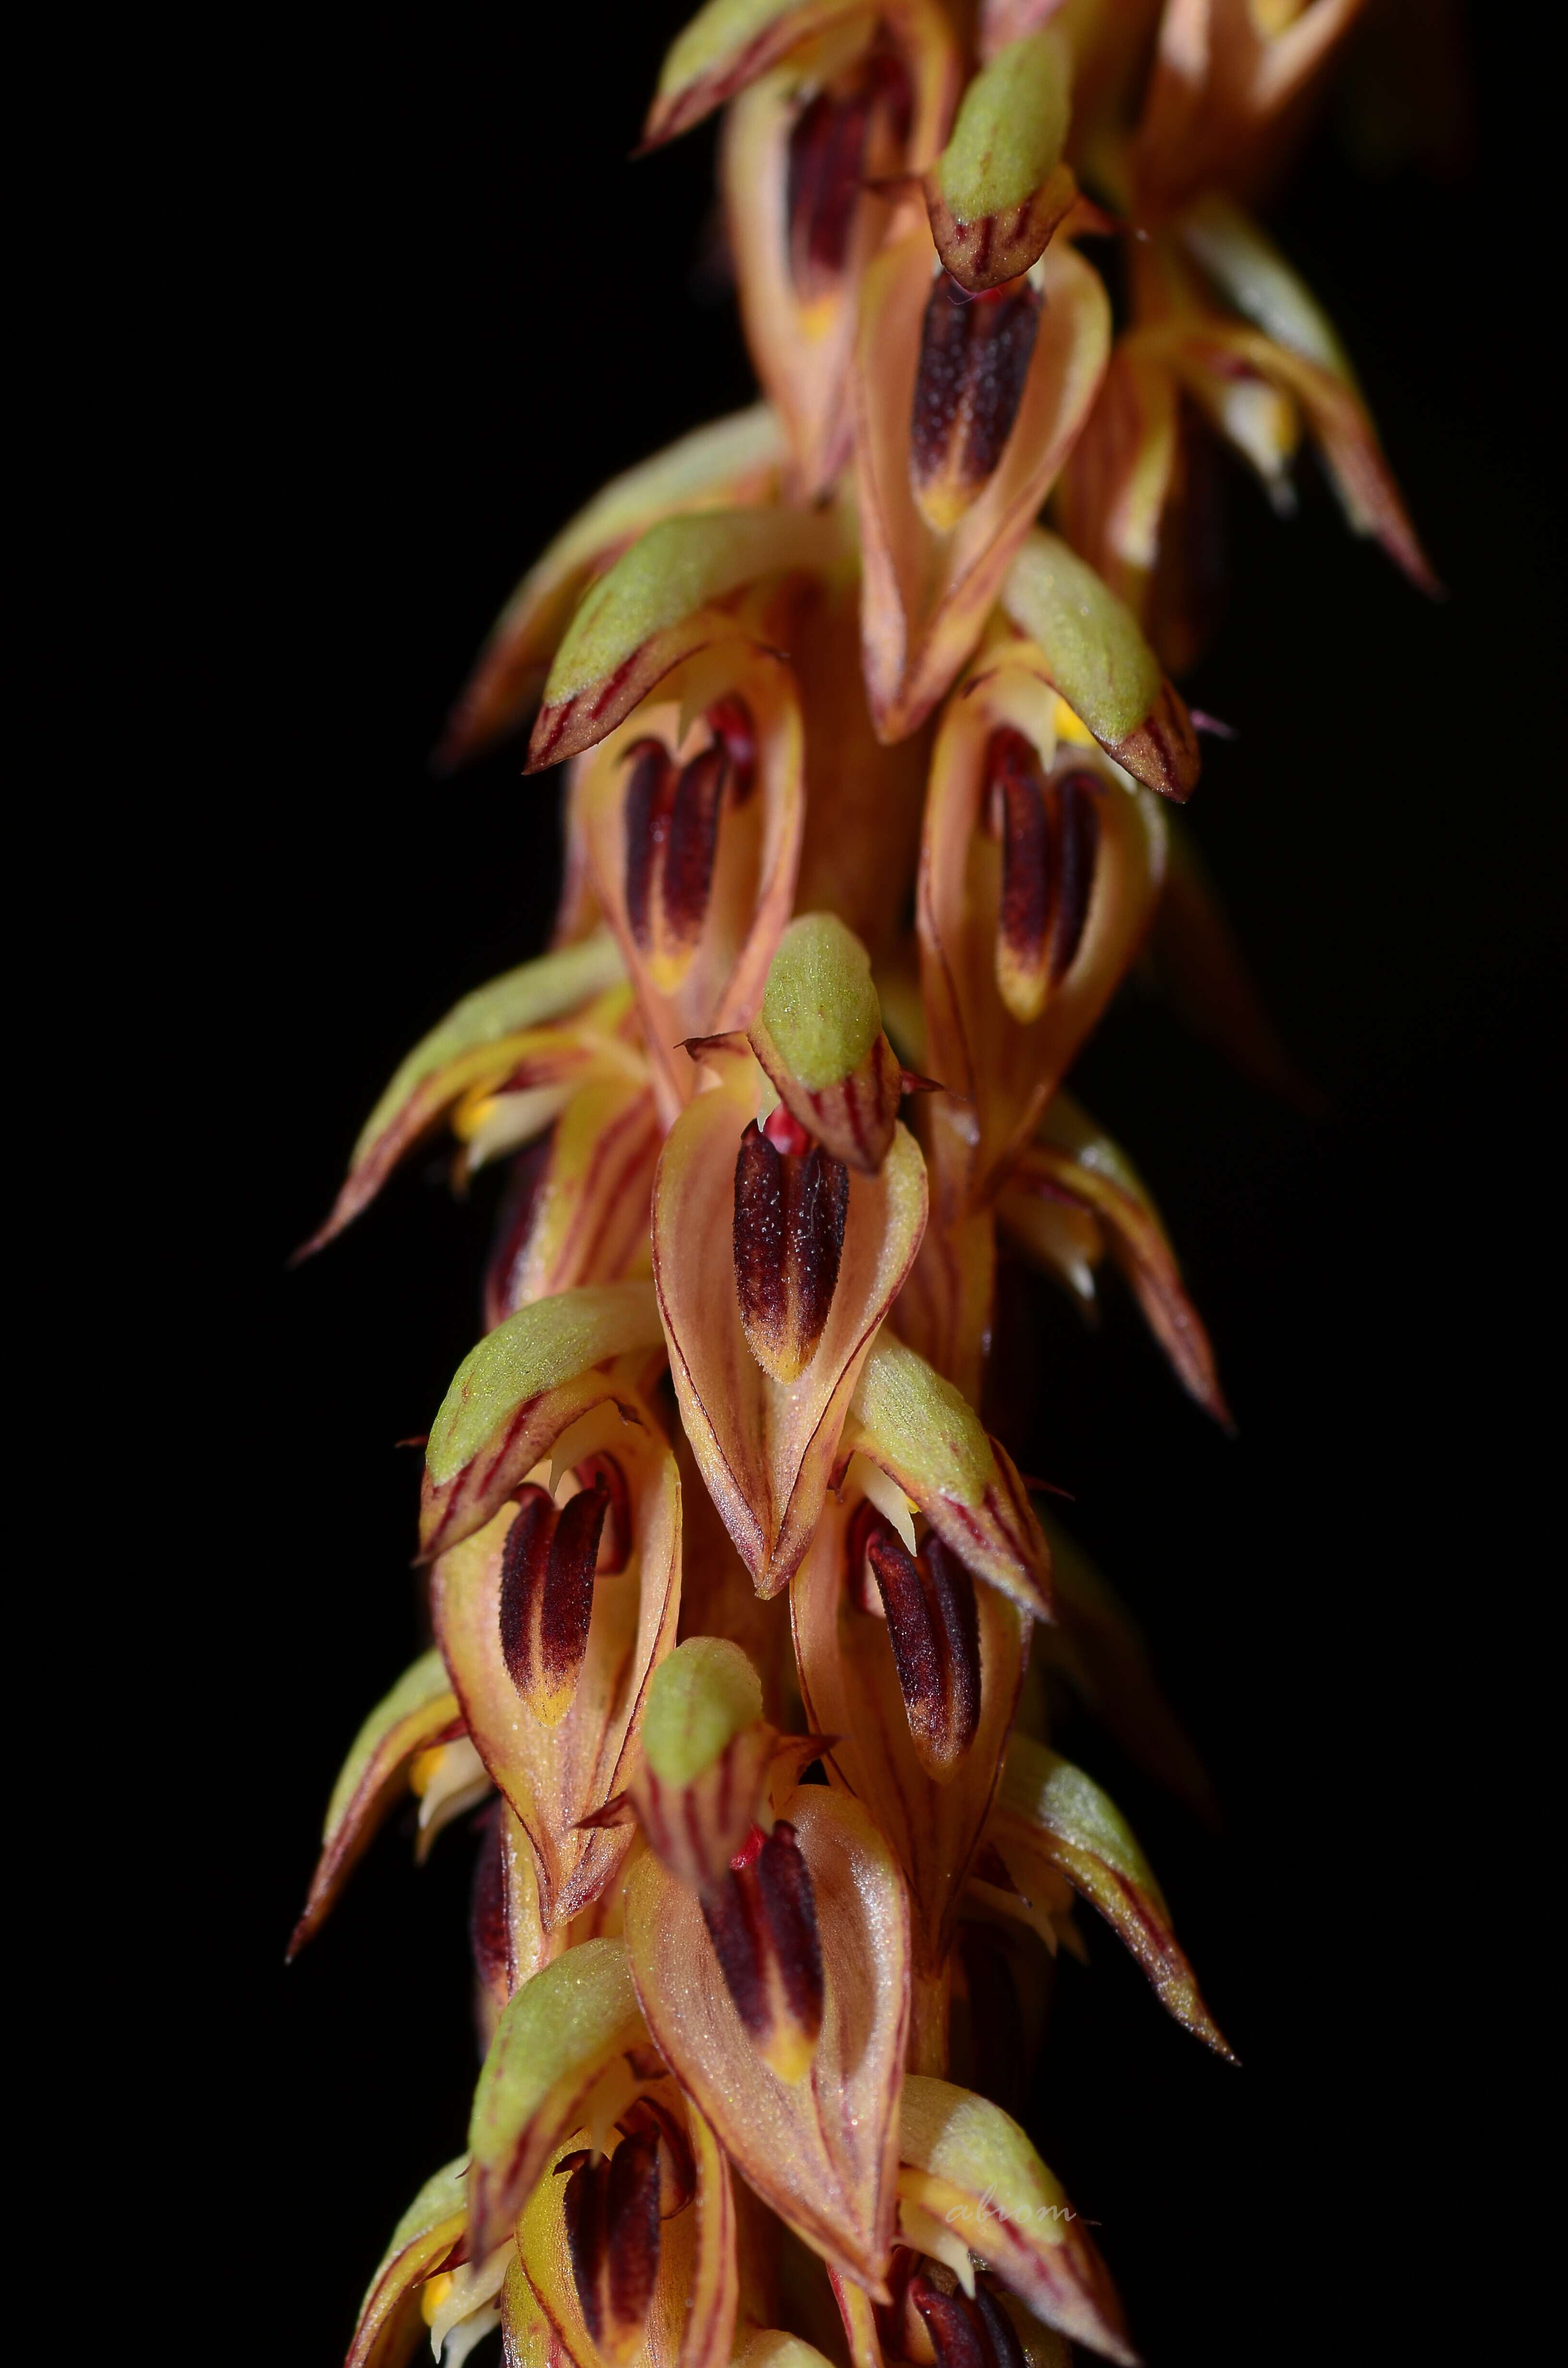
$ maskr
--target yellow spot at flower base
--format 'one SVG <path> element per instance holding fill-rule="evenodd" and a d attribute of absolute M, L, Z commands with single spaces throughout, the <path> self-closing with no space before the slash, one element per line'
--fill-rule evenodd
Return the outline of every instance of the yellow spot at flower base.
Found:
<path fill-rule="evenodd" d="M 432 2324 L 453 2289 L 455 2279 L 450 2272 L 440 2271 L 426 2281 L 421 2289 L 421 2313 L 426 2327 Z"/>

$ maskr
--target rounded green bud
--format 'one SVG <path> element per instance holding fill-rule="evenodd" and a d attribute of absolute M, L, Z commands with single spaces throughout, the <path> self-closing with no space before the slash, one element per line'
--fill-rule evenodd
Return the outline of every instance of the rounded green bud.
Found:
<path fill-rule="evenodd" d="M 865 1062 L 881 1031 L 881 1008 L 866 948 L 843 921 L 832 914 L 811 914 L 793 920 L 783 932 L 765 985 L 761 1018 L 782 1063 L 808 1091 L 820 1094 L 839 1083 Z"/>
<path fill-rule="evenodd" d="M 660 1664 L 650 1683 L 642 1729 L 642 1747 L 649 1769 L 664 1784 L 688 1785 L 716 1760 L 736 1736 L 762 1719 L 762 1684 L 752 1663 L 739 1646 L 724 1639 L 703 1636 L 687 1639 Z"/>

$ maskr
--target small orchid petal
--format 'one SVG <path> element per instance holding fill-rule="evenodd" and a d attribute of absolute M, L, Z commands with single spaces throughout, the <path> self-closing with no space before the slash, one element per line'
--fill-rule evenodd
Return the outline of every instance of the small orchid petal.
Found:
<path fill-rule="evenodd" d="M 1038 1860 L 1059 1872 L 1100 1911 L 1140 1963 L 1162 2001 L 1176 2019 L 1227 2060 L 1235 2060 L 1201 1998 L 1188 1961 L 1176 1941 L 1168 1909 L 1143 1853 L 1117 1806 L 1082 1770 L 1024 1735 L 1011 1737 L 989 1832 L 1015 1879 L 1028 1891 L 1028 1868 Z"/>
<path fill-rule="evenodd" d="M 1137 2356 L 1126 2340 L 1120 2309 L 1105 2267 L 1058 2184 L 1017 2123 L 991 2102 L 938 2078 L 913 2075 L 904 2082 L 900 2135 L 900 2193 L 959 2233 L 972 2251 L 1033 2311 L 1062 2333 L 1118 2362 L 1136 2368 Z"/>
<path fill-rule="evenodd" d="M 946 1222 L 986 1206 L 1060 1079 L 1133 962 L 1153 916 L 1166 861 L 1163 803 L 1111 771 L 1095 746 L 1057 734 L 1076 723 L 1050 686 L 1055 673 L 1035 643 L 1002 640 L 983 654 L 972 678 L 947 706 L 936 746 L 926 821 L 917 906 L 928 1066 L 948 1089 L 927 1121 L 937 1204 Z"/>
<path fill-rule="evenodd" d="M 635 991 L 656 1096 L 666 1126 L 692 1092 L 692 1065 L 676 1048 L 686 1039 L 727 1033 L 747 1024 L 756 1008 L 771 957 L 792 905 L 803 821 L 804 746 L 800 700 L 790 670 L 772 650 L 728 629 L 722 639 L 679 669 L 573 769 L 573 803 L 597 897 L 619 940 Z"/>
<path fill-rule="evenodd" d="M 601 932 L 525 964 L 466 996 L 402 1063 L 362 1130 L 351 1157 L 349 1174 L 326 1223 L 298 1254 L 303 1257 L 324 1246 L 370 1202 L 396 1164 L 472 1087 L 502 1084 L 528 1054 L 526 1033 L 590 1000 L 622 977 L 622 962 L 612 937 Z M 569 1055 L 569 1044 L 557 1038 L 551 1048 L 557 1059 Z"/>
<path fill-rule="evenodd" d="M 365 1720 L 334 1785 L 324 1826 L 322 1850 L 303 1910 L 290 1941 L 288 1953 L 291 1958 L 322 1925 L 355 1863 L 406 1782 L 416 1757 L 460 1728 L 461 1714 L 438 1652 L 429 1652 L 415 1663 Z"/>
<path fill-rule="evenodd" d="M 540 1687 L 522 1691 L 534 1668 L 522 1658 L 526 1610 L 515 1599 L 526 1577 L 508 1548 L 543 1491 L 527 1487 L 524 1505 L 505 1504 L 487 1526 L 448 1550 L 437 1564 L 432 1585 L 432 1618 L 475 1748 L 526 1832 L 536 1860 L 540 1918 L 551 1932 L 603 1894 L 625 1860 L 632 1837 L 630 1827 L 583 1823 L 630 1782 L 637 1765 L 639 1734 L 649 1679 L 675 1640 L 680 1593 L 680 1498 L 674 1458 L 651 1430 L 629 1430 L 615 1457 L 591 1458 L 577 1469 L 585 1487 L 564 1506 L 562 1518 L 592 1495 L 596 1463 L 614 1462 L 625 1489 L 629 1534 L 624 1553 L 613 1550 L 608 1525 L 597 1570 L 584 1576 L 587 1592 L 557 1607 L 562 1633 L 541 1639 Z M 570 1656 L 572 1669 L 552 1681 L 554 1661 Z"/>
<path fill-rule="evenodd" d="M 1184 1287 L 1178 1264 L 1152 1197 L 1123 1152 L 1066 1093 L 1059 1092 L 1049 1105 L 1034 1141 L 1019 1155 L 997 1209 L 1005 1226 L 1020 1203 L 1040 1196 L 1067 1200 L 1092 1213 L 1135 1295 L 1151 1328 L 1184 1387 L 1225 1429 L 1233 1428 L 1208 1334 Z"/>
<path fill-rule="evenodd" d="M 960 1897 L 983 1830 L 1028 1653 L 1029 1617 L 994 1587 L 971 1584 L 973 1717 L 961 1755 L 936 1770 L 914 1728 L 909 1699 L 898 1668 L 892 1622 L 871 1616 L 858 1601 L 851 1554 L 864 1551 L 856 1504 L 829 1502 L 807 1557 L 791 1583 L 790 1608 L 803 1702 L 810 1724 L 834 1739 L 824 1756 L 829 1777 L 861 1801 L 895 1852 L 911 1891 L 913 1943 L 918 1973 L 927 1987 L 936 1983 L 950 1942 Z"/>
<path fill-rule="evenodd" d="M 1100 280 L 1073 250 L 1058 240 L 1010 290 L 973 300 L 985 317 L 962 314 L 962 292 L 941 282 L 927 226 L 922 224 L 884 249 L 867 271 L 855 374 L 857 486 L 863 552 L 862 640 L 868 693 L 879 736 L 895 742 L 920 724 L 971 654 L 1028 532 L 1089 412 L 1109 351 L 1109 308 Z M 922 476 L 932 489 L 950 484 L 961 507 L 948 528 L 935 523 L 918 492 Z M 991 361 L 1006 352 L 1008 386 L 986 396 Z M 927 332 L 934 304 L 954 314 L 933 316 L 941 336 Z M 999 355 L 980 331 L 994 323 Z"/>

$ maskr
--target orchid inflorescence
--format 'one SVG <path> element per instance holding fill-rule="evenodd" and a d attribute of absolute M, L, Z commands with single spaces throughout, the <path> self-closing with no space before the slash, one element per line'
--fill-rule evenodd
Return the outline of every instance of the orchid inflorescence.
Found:
<path fill-rule="evenodd" d="M 503 611 L 453 718 L 443 756 L 458 763 L 533 718 L 528 770 L 569 760 L 565 879 L 551 951 L 470 996 L 410 1054 L 366 1125 L 320 1246 L 363 1209 L 412 1146 L 449 1126 L 459 1176 L 512 1160 L 478 1343 L 458 1372 L 427 1440 L 420 1534 L 436 1643 L 366 1721 L 337 1783 L 297 1945 L 314 1932 L 381 1818 L 412 1791 L 422 1838 L 481 1811 L 472 1931 L 484 2056 L 465 2156 L 437 2172 L 398 2225 L 353 2335 L 349 2368 L 404 2361 L 425 2331 L 450 2368 L 498 2324 L 512 2363 L 973 2368 L 1134 2355 L 1098 2252 L 1018 2122 L 983 2092 L 1038 2044 L 1043 1952 L 1077 1949 L 1075 1896 L 1110 1922 L 1176 2018 L 1225 2056 L 1152 1872 L 1116 1805 L 1046 1741 L 1047 1686 L 1071 1685 L 1148 1764 L 1199 1782 L 1125 1615 L 1015 1465 L 991 1353 L 999 1242 L 1091 1304 L 1105 1258 L 1119 1267 L 1186 1390 L 1228 1426 L 1212 1350 L 1147 1187 L 1062 1081 L 1116 989 L 1147 951 L 1178 1006 L 1257 1074 L 1290 1077 L 1177 818 L 1200 769 L 1195 721 L 1174 685 L 1210 621 L 1212 451 L 1228 443 L 1286 509 L 1297 443 L 1310 436 L 1353 526 L 1432 584 L 1338 337 L 1242 204 L 1278 165 L 1358 0 L 711 0 L 669 50 L 645 132 L 652 148 L 723 108 L 721 175 L 742 316 L 765 398 L 617 479 L 555 540 Z M 1089 259 L 1119 248 L 1123 324 Z"/>

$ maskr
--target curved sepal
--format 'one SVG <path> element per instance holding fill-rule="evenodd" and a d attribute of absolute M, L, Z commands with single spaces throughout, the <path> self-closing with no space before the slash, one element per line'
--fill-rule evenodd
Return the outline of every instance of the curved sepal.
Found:
<path fill-rule="evenodd" d="M 647 1221 L 653 1173 L 662 1137 L 654 1098 L 645 1079 L 622 1076 L 594 1077 L 571 1092 L 528 1176 L 529 1189 L 512 1223 L 504 1226 L 487 1274 L 486 1320 L 494 1328 L 529 1303 L 551 1299 L 574 1288 L 636 1278 L 648 1273 Z"/>
<path fill-rule="evenodd" d="M 1176 0 L 1162 11 L 1158 43 L 1131 157 L 1140 219 L 1163 212 L 1211 183 L 1247 187 L 1278 168 L 1311 89 L 1365 5 L 1365 0 L 1315 0 L 1296 11 L 1257 9 L 1252 0 Z"/>
<path fill-rule="evenodd" d="M 1180 803 L 1191 794 L 1201 768 L 1198 742 L 1187 707 L 1167 679 L 1131 611 L 1062 539 L 1038 528 L 1030 532 L 1013 564 L 1001 594 L 1003 607 L 1040 653 L 1042 673 L 1106 752 L 1144 786 Z"/>
<path fill-rule="evenodd" d="M 469 2135 L 472 2167 L 469 2182 L 471 2251 L 478 2259 L 503 2240 L 542 2176 L 550 2156 L 578 2124 L 588 2093 L 621 2055 L 647 2041 L 624 1941 L 599 1939 L 584 1941 L 538 1972 L 518 1989 L 503 2011 L 476 2088 Z"/>
<path fill-rule="evenodd" d="M 934 2078 L 911 2076 L 904 2083 L 901 2122 L 899 2193 L 940 2226 L 957 2230 L 962 2242 L 1048 2325 L 1113 2361 L 1137 2368 L 1137 2356 L 1126 2340 L 1121 2312 L 1107 2271 L 1062 2189 L 1017 2123 L 988 2100 Z"/>
<path fill-rule="evenodd" d="M 623 964 L 612 937 L 603 931 L 520 966 L 464 997 L 403 1062 L 372 1111 L 354 1148 L 347 1177 L 327 1221 L 297 1255 L 307 1256 L 324 1246 L 369 1203 L 398 1162 L 467 1094 L 480 1087 L 501 1085 L 537 1052 L 542 1077 L 568 1074 L 579 1057 L 574 1044 L 556 1030 L 542 1044 L 530 1042 L 544 1023 L 585 1004 L 621 979 Z"/>
<path fill-rule="evenodd" d="M 427 1443 L 420 1524 L 422 1559 L 432 1559 L 483 1525 L 574 1421 L 610 1399 L 632 1417 L 636 1361 L 659 1341 L 658 1306 L 651 1283 L 636 1281 L 581 1287 L 524 1306 L 480 1341 L 460 1366 L 435 1420 Z"/>
<path fill-rule="evenodd" d="M 841 1450 L 861 1454 L 890 1476 L 927 1519 L 938 1536 L 978 1578 L 1001 1590 L 1034 1617 L 1051 1617 L 1050 1551 L 1020 1477 L 1005 1448 L 987 1434 L 967 1399 L 915 1351 L 884 1327 L 865 1359 L 842 1434 Z"/>
<path fill-rule="evenodd" d="M 1066 1093 L 1058 1091 L 1047 1108 L 1035 1139 L 1019 1154 L 998 1204 L 998 1217 L 1007 1226 L 1017 1214 L 1027 1239 L 1027 1203 L 1040 1200 L 1072 1203 L 1096 1219 L 1151 1328 L 1185 1390 L 1225 1429 L 1233 1428 L 1208 1333 L 1185 1288 L 1178 1263 L 1152 1196 L 1126 1156 Z"/>
<path fill-rule="evenodd" d="M 623 1558 L 602 1548 L 591 1588 L 586 1631 L 570 1639 L 574 1664 L 566 1707 L 551 1700 L 543 1717 L 524 1696 L 507 1658 L 511 1532 L 530 1508 L 506 1503 L 486 1526 L 447 1551 L 436 1565 L 431 1591 L 433 1622 L 477 1752 L 528 1835 L 535 1857 L 540 1916 L 546 1930 L 555 1929 L 604 1892 L 626 1857 L 632 1835 L 628 1827 L 585 1827 L 582 1822 L 630 1782 L 637 1763 L 638 1737 L 649 1679 L 675 1640 L 679 1606 L 680 1503 L 674 1457 L 651 1429 L 627 1429 L 580 1468 L 579 1476 L 592 1479 L 594 1463 L 615 1463 L 624 1486 L 631 1539 Z"/>
<path fill-rule="evenodd" d="M 468 2192 L 468 2157 L 462 2156 L 445 2166 L 426 2182 L 397 2225 L 387 2251 L 365 2295 L 344 2368 L 403 2368 L 424 2331 L 419 2288 L 463 2247 Z"/>
<path fill-rule="evenodd" d="M 947 1088 L 929 1118 L 937 1202 L 946 1220 L 983 1206 L 1000 1187 L 1008 1161 L 1028 1138 L 1045 1104 L 1132 962 L 1153 916 L 1165 867 L 1165 827 L 1159 800 L 1112 774 L 1094 747 L 1056 737 L 1062 717 L 1044 661 L 1032 643 L 1004 642 L 985 653 L 972 680 L 948 704 L 937 737 L 927 802 L 917 905 L 928 1066 Z"/>
<path fill-rule="evenodd" d="M 1071 58 L 1060 31 L 1049 27 L 1000 50 L 968 85 L 944 154 L 925 176 L 925 193 L 934 242 L 942 264 L 958 282 L 971 292 L 989 290 L 1024 273 L 1035 262 L 1077 198 L 1076 177 L 1062 160 L 1071 113 Z"/>
<path fill-rule="evenodd" d="M 669 517 L 644 532 L 585 593 L 554 658 L 529 744 L 526 770 L 534 771 L 578 754 L 605 737 L 676 666 L 732 629 L 722 612 L 758 579 L 831 564 L 841 546 L 841 529 L 831 514 L 767 507 Z"/>
<path fill-rule="evenodd" d="M 779 493 L 786 450 L 778 416 L 766 404 L 758 404 L 692 432 L 607 484 L 556 537 L 515 590 L 493 627 L 446 728 L 436 761 L 446 769 L 468 761 L 519 725 L 543 687 L 545 672 L 585 587 L 632 541 L 667 515 L 769 503 Z"/>
<path fill-rule="evenodd" d="M 1016 1884 L 1028 1895 L 1030 1867 L 1040 1861 L 1064 1876 L 1099 1911 L 1142 1965 L 1156 1993 L 1174 2018 L 1225 2059 L 1235 2060 L 1203 2001 L 1189 1963 L 1176 1939 L 1168 1908 L 1146 1859 L 1117 1805 L 1083 1771 L 1030 1737 L 1016 1734 L 1010 1740 L 989 1832 Z"/>
<path fill-rule="evenodd" d="M 665 58 L 642 142 L 645 150 L 683 133 L 805 47 L 869 14 L 865 0 L 710 0 L 673 42 Z M 883 0 L 879 13 L 886 19 L 915 76 L 921 100 L 918 127 L 928 142 L 938 136 L 956 70 L 956 55 L 944 12 L 930 0 Z M 924 164 L 928 150 L 922 145 L 915 161 Z"/>
<path fill-rule="evenodd" d="M 972 649 L 1036 514 L 1088 415 L 1109 351 L 1109 311 L 1102 282 L 1069 245 L 1053 243 L 1013 295 L 975 299 L 977 305 L 1014 307 L 993 339 L 1006 354 L 1001 377 L 992 370 L 983 349 L 988 315 L 974 314 L 971 354 L 960 369 L 949 349 L 969 324 L 961 310 L 930 323 L 928 307 L 950 305 L 926 223 L 882 250 L 867 271 L 854 373 L 857 486 L 863 552 L 862 643 L 868 695 L 880 737 L 893 742 L 915 729 L 942 695 Z M 952 478 L 960 508 L 945 530 L 931 520 L 936 500 L 916 495 L 916 458 L 938 485 Z M 979 388 L 1006 379 L 1007 398 L 980 402 Z M 1024 315 L 1031 307 L 1039 315 L 1031 331 Z"/>
<path fill-rule="evenodd" d="M 825 1986 L 824 2014 L 810 2073 L 797 2084 L 787 2083 L 767 2067 L 733 2004 L 697 1900 L 652 1854 L 638 1860 L 627 1884 L 627 1930 L 640 2001 L 655 2042 L 748 2184 L 816 2253 L 879 2296 L 893 2222 L 899 2101 L 908 2011 L 909 1934 L 907 1904 L 895 1863 L 864 1810 L 847 1796 L 819 1786 L 799 1788 L 786 1802 L 814 1894 Z"/>
<path fill-rule="evenodd" d="M 760 1075 L 748 1056 L 727 1063 L 723 1086 L 698 1095 L 677 1120 L 665 1144 L 655 1181 L 653 1226 L 654 1277 L 683 1422 L 702 1477 L 760 1594 L 780 1591 L 809 1544 L 838 1449 L 839 1433 L 865 1355 L 914 1258 L 926 1218 L 926 1172 L 917 1147 L 902 1125 L 877 1176 L 849 1175 L 838 1260 L 828 1303 L 798 1379 L 782 1382 L 763 1370 L 749 1343 L 737 1286 L 737 1167 L 756 1106 Z"/>
<path fill-rule="evenodd" d="M 357 1861 L 408 1780 L 410 1766 L 417 1755 L 460 1730 L 460 1713 L 438 1651 L 423 1655 L 365 1719 L 334 1786 L 324 1826 L 322 1849 L 304 1907 L 288 1946 L 290 1959 L 320 1928 Z"/>

